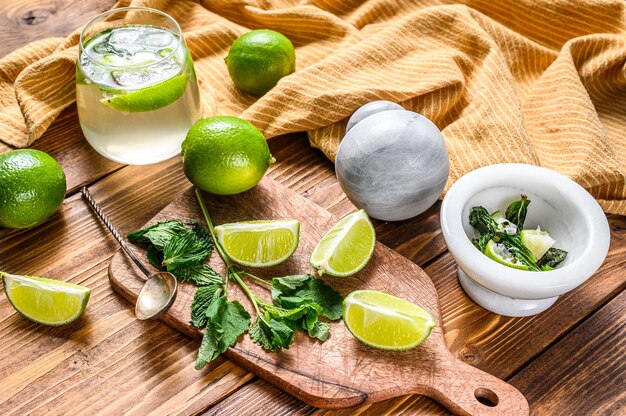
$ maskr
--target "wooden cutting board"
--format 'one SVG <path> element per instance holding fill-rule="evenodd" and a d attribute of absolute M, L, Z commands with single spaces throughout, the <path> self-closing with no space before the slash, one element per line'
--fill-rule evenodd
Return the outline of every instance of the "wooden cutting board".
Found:
<path fill-rule="evenodd" d="M 436 289 L 428 276 L 419 266 L 378 242 L 373 257 L 365 268 L 354 276 L 346 278 L 323 278 L 344 296 L 356 289 L 371 289 L 384 291 L 421 305 L 436 317 L 437 326 L 426 341 L 416 349 L 403 352 L 380 351 L 363 345 L 353 337 L 340 320 L 332 324 L 331 336 L 324 344 L 298 332 L 292 348 L 275 353 L 268 353 L 252 342 L 247 334 L 232 348 L 225 353 L 228 358 L 310 405 L 325 408 L 345 408 L 413 393 L 430 396 L 456 414 L 487 415 L 528 415 L 528 403 L 520 392 L 508 384 L 455 358 L 445 346 Z M 300 244 L 293 257 L 281 265 L 267 269 L 256 269 L 255 274 L 268 278 L 293 274 L 314 273 L 307 259 L 316 244 L 338 219 L 323 209 L 266 177 L 257 187 L 243 194 L 225 197 L 205 194 L 205 199 L 214 224 L 257 219 L 298 219 L 301 223 Z M 113 258 L 109 270 L 110 283 L 122 296 L 134 303 L 143 284 L 142 275 L 120 250 Z M 203 333 L 190 325 L 190 307 L 195 291 L 193 284 L 180 284 L 177 300 L 162 320 L 190 337 L 200 340 Z M 192 187 L 151 220 L 149 224 L 170 219 L 190 220 L 203 218 Z M 253 315 L 254 309 L 236 284 L 228 284 L 228 298 L 239 300 Z M 225 267 L 214 249 L 210 262 L 216 270 L 223 272 Z M 269 291 L 250 281 L 251 290 L 269 300 Z M 140 258 L 145 258 L 145 252 L 137 247 Z"/>

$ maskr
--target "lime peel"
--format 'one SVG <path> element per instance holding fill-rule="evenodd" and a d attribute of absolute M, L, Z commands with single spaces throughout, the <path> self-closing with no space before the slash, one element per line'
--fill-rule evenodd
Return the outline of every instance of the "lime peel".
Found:
<path fill-rule="evenodd" d="M 514 258 L 512 255 L 510 259 L 508 258 L 504 258 L 502 255 L 498 254 L 498 244 L 492 238 L 485 247 L 484 254 L 491 259 L 499 263 L 509 267 L 521 270 L 529 270 L 529 267 L 520 262 L 516 263 L 512 262 Z M 504 247 L 501 243 L 500 245 Z"/>
<path fill-rule="evenodd" d="M 247 191 L 258 184 L 274 159 L 271 154 L 266 140 L 263 135 L 255 126 L 240 118 L 229 116 L 218 116 L 200 120 L 192 126 L 182 144 L 183 170 L 189 181 L 202 190 L 211 193 L 221 195 L 232 195 Z"/>
<path fill-rule="evenodd" d="M 21 315 L 30 320 L 44 325 L 55 326 L 65 325 L 78 319 L 83 313 L 86 307 L 91 293 L 91 289 L 75 284 L 33 276 L 19 276 L 0 272 L 0 276 L 3 280 L 5 292 L 10 303 Z"/>
<path fill-rule="evenodd" d="M 156 110 L 171 104 L 178 100 L 184 93 L 187 87 L 189 79 L 189 74 L 182 73 L 167 80 L 151 86 L 129 93 L 101 99 L 100 102 L 120 112 L 147 112 Z"/>
<path fill-rule="evenodd" d="M 361 342 L 374 348 L 393 351 L 403 351 L 417 347 L 429 336 L 436 324 L 434 317 L 422 308 L 408 301 L 386 293 L 370 290 L 358 290 L 349 294 L 344 301 L 344 322 L 351 333 Z"/>

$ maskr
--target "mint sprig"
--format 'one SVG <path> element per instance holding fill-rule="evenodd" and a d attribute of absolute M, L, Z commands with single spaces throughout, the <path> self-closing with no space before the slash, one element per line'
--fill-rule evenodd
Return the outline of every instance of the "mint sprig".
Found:
<path fill-rule="evenodd" d="M 147 255 L 150 263 L 161 269 L 170 271 L 182 282 L 192 282 L 198 287 L 191 306 L 191 325 L 205 330 L 194 367 L 200 369 L 236 343 L 240 336 L 248 330 L 252 341 L 271 352 L 287 349 L 293 344 L 295 332 L 301 331 L 323 342 L 330 336 L 330 323 L 319 321 L 320 316 L 332 320 L 341 319 L 343 297 L 321 280 L 310 274 L 276 277 L 270 282 L 235 267 L 216 239 L 213 225 L 201 192 L 196 188 L 196 195 L 208 228 L 209 233 L 197 222 L 186 224 L 180 221 L 166 221 L 128 234 L 129 241 L 147 245 Z M 228 281 L 233 281 L 242 288 L 255 310 L 256 318 L 251 325 L 251 317 L 242 304 L 227 297 Z M 214 246 L 226 265 L 226 276 L 222 277 L 205 261 L 210 255 Z M 259 284 L 271 293 L 271 302 L 255 295 L 245 281 L 244 277 Z"/>

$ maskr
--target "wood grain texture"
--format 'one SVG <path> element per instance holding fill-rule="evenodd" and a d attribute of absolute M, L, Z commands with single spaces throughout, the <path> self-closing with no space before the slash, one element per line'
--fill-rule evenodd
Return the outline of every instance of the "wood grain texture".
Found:
<path fill-rule="evenodd" d="M 128 303 L 114 293 L 108 282 L 107 269 L 111 258 L 118 248 L 117 243 L 76 194 L 67 199 L 59 213 L 44 225 L 0 239 L 0 269 L 22 274 L 43 275 L 88 286 L 93 289 L 88 309 L 79 320 L 68 326 L 56 328 L 42 327 L 24 319 L 11 307 L 5 296 L 0 296 L 0 337 L 3 347 L 0 353 L 0 415 L 47 414 L 71 415 L 119 414 L 123 411 L 141 415 L 153 412 L 185 415 L 195 413 L 215 403 L 251 378 L 251 374 L 221 357 L 202 372 L 195 371 L 192 364 L 197 352 L 197 343 L 164 325 L 137 321 Z M 164 207 L 177 194 L 176 189 L 184 179 L 178 158 L 164 163 L 147 167 L 127 167 L 108 176 L 91 187 L 92 192 L 114 222 L 124 232 L 137 228 Z"/>
<path fill-rule="evenodd" d="M 186 183 L 176 160 L 146 168 L 122 167 L 98 156 L 84 141 L 72 105 L 57 121 L 35 146 L 59 159 L 67 174 L 70 191 L 61 212 L 45 224 L 32 230 L 11 232 L 0 228 L 0 269 L 45 275 L 88 285 L 94 289 L 87 313 L 77 322 L 64 328 L 43 328 L 21 318 L 0 295 L 0 381 L 3 385 L 0 414 L 118 414 L 125 410 L 132 414 L 196 414 L 207 408 L 210 415 L 258 415 L 326 414 L 330 415 L 443 414 L 449 413 L 428 398 L 412 395 L 344 411 L 319 410 L 311 407 L 226 360 L 220 359 L 200 373 L 192 369 L 198 343 L 159 323 L 136 323 L 130 305 L 113 292 L 106 281 L 107 267 L 118 246 L 73 193 L 82 185 L 94 183 L 92 190 L 124 232 L 137 228 L 172 201 Z M 504 378 L 528 366 L 511 380 L 527 394 L 534 414 L 624 414 L 622 402 L 625 372 L 615 348 L 623 354 L 626 328 L 615 305 L 624 304 L 623 290 L 624 264 L 624 218 L 611 217 L 612 239 L 610 259 L 592 280 L 569 296 L 560 300 L 545 321 L 541 317 L 527 323 L 522 320 L 502 321 L 474 305 L 459 288 L 449 256 L 437 257 L 446 251 L 438 227 L 438 207 L 416 219 L 401 223 L 375 223 L 379 240 L 425 268 L 432 278 L 443 273 L 435 282 L 441 301 L 446 342 L 458 357 Z M 113 3 L 113 0 L 74 1 L 64 0 L 0 0 L 0 57 L 36 38 L 64 35 Z M 273 139 L 269 145 L 279 161 L 268 175 L 339 217 L 353 209 L 336 181 L 332 164 L 318 151 L 310 149 L 303 133 Z M 575 360 L 561 360 L 582 348 L 587 353 L 579 366 Z M 0 143 L 0 154 L 11 149 Z"/>
<path fill-rule="evenodd" d="M 624 355 L 626 348 L 626 338 L 623 333 L 626 326 L 626 292 L 622 292 L 591 317 L 512 378 L 511 382 L 520 388 L 533 403 L 532 411 L 534 415 L 552 415 L 560 413 L 566 402 L 569 414 L 588 415 L 626 415 L 626 362 Z"/>
<path fill-rule="evenodd" d="M 610 215 L 609 220 L 611 231 L 611 248 L 606 261 L 597 273 L 581 287 L 562 296 L 556 304 L 546 312 L 531 318 L 507 318 L 488 312 L 471 301 L 465 294 L 459 284 L 456 275 L 456 265 L 449 254 L 442 256 L 424 269 L 433 280 L 440 298 L 446 342 L 452 353 L 462 360 L 506 380 L 530 363 L 547 348 L 556 343 L 566 334 L 595 313 L 597 305 L 602 305 L 626 289 L 626 218 Z M 301 403 L 294 403 L 281 399 L 285 404 L 276 414 L 288 408 L 297 414 L 334 415 L 353 414 L 374 416 L 400 414 L 440 415 L 449 413 L 427 398 L 416 396 L 405 396 L 372 405 L 365 405 L 347 412 L 336 412 L 316 409 Z M 273 395 L 260 394 L 266 382 L 259 380 L 244 386 L 209 412 L 224 410 L 226 414 L 235 414 L 225 411 L 236 403 L 240 403 L 239 415 L 254 414 L 254 407 L 247 407 L 246 402 L 264 408 L 271 405 Z M 612 401 L 597 395 L 594 400 L 590 400 L 590 406 L 603 406 Z M 578 374 L 572 369 L 569 377 L 575 381 L 581 376 L 583 383 L 587 374 Z M 534 404 L 531 398 L 531 411 Z"/>
<path fill-rule="evenodd" d="M 445 272 L 436 282 L 443 309 L 444 328 L 452 350 L 468 362 L 489 370 L 494 367 L 508 368 L 507 359 L 517 359 L 511 369 L 530 362 L 546 348 L 590 315 L 620 289 L 620 276 L 624 275 L 624 263 L 615 263 L 614 268 L 602 268 L 599 273 L 564 304 L 569 313 L 561 316 L 562 309 L 557 309 L 545 323 L 539 318 L 527 326 L 520 322 L 515 325 L 507 324 L 508 331 L 501 332 L 491 353 L 485 354 L 482 344 L 476 345 L 476 341 L 489 336 L 494 320 L 481 321 L 487 313 L 468 300 L 456 282 L 453 265 L 445 266 L 443 259 L 426 268 L 431 278 Z M 85 270 L 80 261 L 102 251 L 110 258 L 117 249 L 114 242 L 85 208 L 74 212 L 74 196 L 67 200 L 61 213 L 44 232 L 37 229 L 19 233 L 19 239 L 1 239 L 0 268 L 59 277 L 97 273 L 95 279 L 103 279 L 108 260 L 102 260 L 97 271 L 88 262 Z M 98 181 L 92 190 L 124 232 L 138 227 L 167 204 L 175 195 L 168 195 L 186 183 L 176 160 L 148 168 L 126 167 Z M 269 176 L 286 183 L 309 199 L 341 216 L 352 208 L 335 181 L 332 166 L 319 152 L 309 149 L 305 136 L 296 135 L 272 140 L 269 145 L 279 162 L 273 166 Z M 29 389 L 20 397 L 30 404 L 53 399 L 52 413 L 70 409 L 75 402 L 70 399 L 76 394 L 84 403 L 91 403 L 88 395 L 97 390 L 98 373 L 90 377 L 91 367 L 83 366 L 78 371 L 80 376 L 64 374 L 70 366 L 69 359 L 59 364 L 62 368 L 53 373 L 41 365 L 29 368 L 38 382 L 33 387 L 41 390 L 36 395 Z M 437 220 L 428 219 L 415 223 L 411 232 L 405 229 L 406 224 L 377 223 L 378 238 L 391 245 L 396 241 L 396 250 L 407 253 L 415 246 L 425 247 L 421 253 L 429 253 L 429 247 L 437 244 Z M 52 338 L 71 336 L 76 329 L 69 328 L 50 333 L 44 331 L 37 340 L 25 336 L 31 331 L 42 331 L 18 317 L 12 309 L 7 309 L 13 316 L 12 326 L 0 331 L 0 339 L 17 330 L 26 342 L 14 344 L 24 350 L 24 357 L 36 356 L 39 363 L 47 359 L 45 348 Z M 417 396 L 405 396 L 398 399 L 352 410 L 359 414 L 447 414 L 430 400 Z M 260 382 L 260 388 L 270 385 L 261 380 L 240 388 L 225 399 L 224 405 L 232 404 L 237 411 L 255 410 L 246 404 L 264 406 L 248 388 Z M 626 223 L 625 218 L 610 216 L 612 235 L 611 258 L 619 259 L 626 245 Z M 272 399 L 271 393 L 264 395 L 270 403 L 276 400 L 285 405 L 270 407 L 267 414 L 290 414 L 301 411 L 335 414 L 329 411 L 319 411 L 295 400 Z M 77 251 L 68 231 L 77 227 L 81 230 L 88 223 L 100 232 L 90 235 L 99 242 L 87 250 Z M 190 352 L 179 372 L 188 371 L 198 379 L 186 379 L 193 384 L 202 379 L 202 389 L 211 389 L 219 380 L 195 372 L 192 364 L 196 354 Z M 151 329 L 141 331 L 124 327 L 118 330 L 124 336 L 116 342 L 136 340 L 137 345 L 149 347 Z M 143 410 L 155 409 L 169 399 L 178 386 L 169 387 L 169 379 L 154 381 L 163 391 L 158 400 L 151 400 Z M 189 408 L 200 410 L 211 404 L 221 405 L 216 389 L 212 392 L 187 399 L 192 403 Z M 57 146 L 69 155 L 79 138 L 59 130 Z M 120 352 L 116 357 L 116 367 L 121 374 L 138 365 Z M 130 310 L 129 305 L 112 294 L 103 300 L 109 309 L 115 305 Z M 62 388 L 46 392 L 46 388 L 62 375 L 67 378 Z M 82 333 L 73 337 L 79 344 L 93 347 L 92 341 Z M 89 169 L 83 169 L 75 179 L 77 183 L 90 180 Z M 435 231 L 422 237 L 423 224 L 433 224 Z M 599 407 L 611 402 L 594 395 L 595 406 Z M 13 371 L 21 365 L 0 365 L 0 370 Z M 33 254 L 32 246 L 48 251 L 48 255 Z M 514 347 L 520 339 L 527 340 L 523 349 Z M 242 374 L 239 367 L 229 362 L 234 374 Z M 84 394 L 72 388 L 73 383 L 81 384 Z M 403 244 L 402 238 L 394 236 L 394 230 L 410 241 Z M 115 382 L 117 376 L 111 376 L 109 383 L 117 389 Z M 88 310 L 101 300 L 94 297 Z M 539 338 L 531 340 L 526 337 L 529 333 Z M 569 376 L 576 381 L 578 373 L 574 372 Z M 233 385 L 242 385 L 236 380 L 230 379 Z M 249 379 L 251 375 L 245 371 L 243 378 Z M 59 252 L 64 254 L 63 258 L 55 259 Z M 75 157 L 86 157 L 83 151 Z M 436 251 L 445 250 L 445 246 L 439 246 Z M 246 397 L 237 403 L 237 397 Z M 220 414 L 246 414 L 225 412 Z M 143 378 L 134 381 L 142 384 Z M 502 361 L 499 366 L 494 360 Z"/>
<path fill-rule="evenodd" d="M 230 359 L 311 405 L 326 408 L 342 408 L 374 402 L 409 393 L 418 393 L 432 397 L 456 413 L 478 415 L 503 414 L 527 414 L 528 406 L 522 395 L 505 383 L 492 376 L 453 358 L 444 344 L 436 290 L 429 277 L 416 265 L 378 242 L 372 258 L 366 267 L 355 276 L 339 279 L 324 279 L 344 295 L 356 289 L 382 290 L 419 304 L 436 317 L 438 325 L 421 347 L 408 351 L 391 353 L 370 348 L 356 341 L 341 322 L 332 323 L 332 336 L 323 344 L 304 336 L 296 336 L 295 346 L 273 354 L 265 352 L 246 336 L 224 354 Z M 215 224 L 255 219 L 295 218 L 301 222 L 300 244 L 293 257 L 281 265 L 268 269 L 254 271 L 262 277 L 289 275 L 312 271 L 308 261 L 309 254 L 324 234 L 338 220 L 326 211 L 270 179 L 266 178 L 252 190 L 242 194 L 226 197 L 210 196 L 206 198 L 209 211 Z M 110 277 L 112 287 L 126 298 L 134 302 L 144 282 L 123 252 L 119 252 L 111 262 Z M 199 340 L 200 332 L 189 324 L 191 303 L 195 292 L 193 285 L 180 285 L 177 301 L 161 320 Z M 191 188 L 149 222 L 153 223 L 174 218 L 188 220 L 203 217 Z M 231 285 L 228 296 L 240 300 L 249 311 L 253 307 L 240 289 Z M 490 408 L 477 400 L 481 389 L 488 389 L 498 405 Z M 218 270 L 224 271 L 224 266 L 215 252 L 210 263 Z"/>
<path fill-rule="evenodd" d="M 72 31 L 85 23 L 92 17 L 109 9 L 115 4 L 115 0 L 91 0 L 87 1 L 75 0 L 22 0 L 18 1 L 2 0 L 0 4 L 0 54 L 0 58 L 17 49 L 35 40 L 47 37 L 62 37 L 67 35 Z"/>

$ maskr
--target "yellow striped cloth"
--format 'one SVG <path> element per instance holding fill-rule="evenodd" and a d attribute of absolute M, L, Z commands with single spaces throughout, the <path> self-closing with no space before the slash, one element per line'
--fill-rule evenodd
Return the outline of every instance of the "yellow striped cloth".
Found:
<path fill-rule="evenodd" d="M 157 8 L 171 14 L 181 25 L 196 64 L 202 95 L 214 100 L 218 114 L 240 115 L 260 128 L 267 138 L 296 131 L 306 131 L 312 145 L 322 150 L 332 161 L 345 129 L 346 119 L 360 105 L 379 98 L 394 101 L 433 120 L 443 130 L 452 163 L 448 186 L 463 174 L 481 166 L 502 162 L 520 162 L 544 166 L 574 178 L 596 197 L 606 212 L 626 215 L 626 2 L 622 0 L 464 0 L 279 0 L 129 1 L 120 1 L 116 6 L 141 5 Z M 58 114 L 74 101 L 74 65 L 77 54 L 78 30 L 65 39 L 56 38 L 37 41 L 0 60 L 0 140 L 17 147 L 28 146 L 45 132 Z M 233 86 L 223 60 L 236 37 L 255 28 L 271 28 L 288 36 L 297 48 L 297 70 L 260 99 L 242 93 Z"/>

